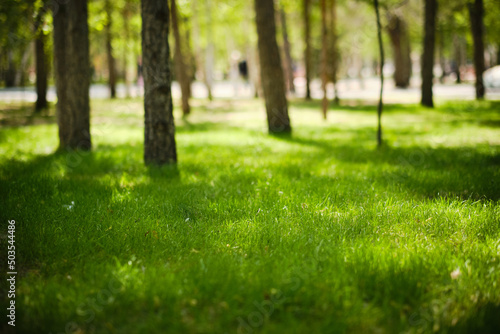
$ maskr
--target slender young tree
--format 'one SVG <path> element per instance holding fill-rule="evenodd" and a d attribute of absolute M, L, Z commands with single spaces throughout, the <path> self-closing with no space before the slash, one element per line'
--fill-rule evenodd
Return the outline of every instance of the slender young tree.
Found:
<path fill-rule="evenodd" d="M 377 143 L 378 147 L 381 147 L 383 142 L 382 137 L 382 127 L 381 120 L 383 109 L 383 88 L 384 82 L 383 69 L 385 60 L 383 44 L 382 37 L 382 30 L 380 18 L 379 4 L 379 0 L 374 0 L 374 6 L 376 15 L 377 29 L 377 36 L 379 48 L 380 56 L 380 90 L 379 101 L 377 111 L 378 126 L 377 133 Z"/>
<path fill-rule="evenodd" d="M 306 99 L 309 100 L 311 99 L 310 83 L 311 75 L 311 44 L 310 40 L 311 30 L 310 14 L 311 8 L 311 0 L 303 0 L 303 7 L 304 29 L 304 37 L 305 41 L 304 58 L 305 68 L 306 90 Z"/>
<path fill-rule="evenodd" d="M 171 12 L 172 28 L 174 36 L 175 44 L 174 58 L 174 62 L 176 77 L 181 89 L 182 101 L 182 109 L 184 117 L 190 113 L 189 97 L 190 95 L 190 79 L 189 79 L 187 67 L 184 61 L 184 57 L 183 52 L 182 39 L 180 33 L 178 15 L 177 5 L 175 0 L 171 0 Z"/>
<path fill-rule="evenodd" d="M 484 47 L 484 42 L 483 38 L 484 32 L 484 25 L 483 21 L 484 13 L 484 9 L 483 0 L 474 0 L 474 2 L 469 2 L 468 5 L 474 48 L 474 64 L 476 75 L 476 79 L 475 86 L 477 99 L 483 99 L 485 94 L 485 88 L 483 82 L 483 73 L 485 70 Z"/>
<path fill-rule="evenodd" d="M 113 54 L 112 41 L 112 13 L 113 9 L 112 7 L 111 0 L 105 0 L 104 4 L 106 15 L 105 33 L 106 45 L 106 49 L 108 68 L 109 77 L 108 78 L 108 84 L 110 92 L 110 98 L 116 98 L 116 71 L 115 58 Z"/>
<path fill-rule="evenodd" d="M 424 49 L 422 59 L 422 68 L 421 72 L 422 78 L 421 95 L 421 104 L 428 107 L 433 107 L 433 78 L 434 56 L 435 44 L 436 24 L 437 6 L 438 8 L 437 0 L 425 0 L 424 17 Z"/>
<path fill-rule="evenodd" d="M 89 88 L 90 82 L 88 18 L 87 0 L 73 0 L 59 5 L 58 10 L 54 12 L 53 18 L 54 32 L 54 63 L 57 98 L 57 118 L 59 130 L 60 149 L 74 149 L 91 150 Z"/>
<path fill-rule="evenodd" d="M 170 55 L 168 39 L 170 14 L 167 0 L 141 0 L 143 69 L 144 81 L 145 134 L 144 145 L 144 160 L 146 165 L 162 165 L 177 162 L 175 138 L 175 129 L 172 109 Z"/>
<path fill-rule="evenodd" d="M 268 124 L 269 133 L 287 133 L 291 132 L 291 127 L 288 112 L 288 106 L 285 91 L 284 77 L 280 57 L 278 46 L 276 40 L 276 30 L 274 1 L 264 0 L 255 0 L 256 21 L 262 85 L 264 93 Z"/>

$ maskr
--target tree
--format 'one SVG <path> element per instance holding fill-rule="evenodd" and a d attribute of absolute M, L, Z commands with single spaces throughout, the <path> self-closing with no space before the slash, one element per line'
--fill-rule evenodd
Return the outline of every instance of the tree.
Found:
<path fill-rule="evenodd" d="M 108 68 L 109 77 L 108 78 L 108 83 L 110 91 L 110 95 L 111 99 L 116 98 L 116 72 L 115 59 L 113 54 L 112 39 L 112 27 L 113 23 L 112 18 L 112 12 L 113 8 L 112 7 L 111 0 L 105 0 L 105 4 L 104 4 L 106 15 L 105 33 L 106 45 L 106 49 Z"/>
<path fill-rule="evenodd" d="M 190 98 L 190 79 L 188 75 L 187 67 L 184 61 L 184 57 L 182 47 L 182 39 L 180 35 L 178 19 L 178 12 L 177 5 L 175 0 L 171 0 L 171 12 L 172 28 L 174 36 L 175 43 L 174 62 L 176 77 L 179 83 L 181 89 L 182 101 L 182 109 L 184 117 L 190 113 L 189 96 Z"/>
<path fill-rule="evenodd" d="M 57 98 L 57 118 L 59 130 L 60 149 L 74 149 L 91 150 L 89 91 L 90 81 L 88 19 L 87 0 L 72 0 L 55 8 L 53 13 L 54 37 L 54 63 Z"/>
<path fill-rule="evenodd" d="M 327 14 L 326 0 L 320 0 L 321 10 L 321 37 L 322 41 L 321 58 L 321 76 L 323 96 L 322 101 L 322 109 L 323 117 L 326 121 L 327 117 L 328 101 L 327 94 L 328 72 L 327 64 L 328 52 L 328 43 L 327 22 L 326 18 Z"/>
<path fill-rule="evenodd" d="M 255 0 L 256 21 L 258 40 L 258 47 L 260 63 L 262 85 L 264 93 L 267 116 L 268 126 L 270 133 L 287 133 L 291 132 L 291 128 L 288 113 L 288 108 L 285 90 L 284 78 L 278 46 L 276 40 L 276 31 L 274 1 L 264 0 Z"/>
<path fill-rule="evenodd" d="M 467 3 L 470 17 L 471 30 L 473 38 L 474 52 L 474 64 L 476 75 L 476 81 L 475 85 L 476 93 L 476 98 L 480 99 L 484 98 L 485 93 L 485 89 L 483 83 L 483 73 L 485 70 L 484 47 L 483 34 L 484 28 L 483 23 L 484 9 L 483 0 L 474 0 L 474 3 L 471 2 Z"/>
<path fill-rule="evenodd" d="M 330 32 L 331 34 L 329 51 L 330 67 L 330 78 L 333 84 L 334 92 L 334 103 L 339 104 L 339 99 L 337 89 L 337 75 L 339 64 L 339 54 L 338 50 L 337 19 L 337 0 L 330 0 Z"/>
<path fill-rule="evenodd" d="M 379 3 L 378 0 L 374 0 L 374 6 L 376 14 L 377 30 L 377 37 L 379 46 L 380 58 L 380 93 L 378 106 L 377 111 L 378 124 L 377 137 L 377 144 L 379 148 L 382 144 L 382 130 L 381 119 L 383 108 L 383 83 L 384 85 L 383 69 L 385 60 L 384 57 L 384 51 L 382 37 L 382 31 L 380 19 Z"/>
<path fill-rule="evenodd" d="M 37 99 L 35 103 L 35 112 L 39 112 L 48 107 L 47 97 L 48 81 L 49 63 L 46 51 L 46 43 L 47 37 L 44 32 L 43 27 L 45 19 L 45 15 L 48 9 L 48 1 L 44 1 L 41 8 L 38 11 L 35 18 L 34 28 L 35 42 L 35 60 L 36 82 L 36 87 Z"/>
<path fill-rule="evenodd" d="M 421 76 L 422 74 L 421 100 L 421 104 L 429 107 L 433 107 L 433 93 L 432 89 L 433 85 L 433 76 L 434 58 L 435 42 L 436 24 L 437 6 L 438 8 L 437 0 L 425 0 L 424 12 L 424 37 Z"/>
<path fill-rule="evenodd" d="M 177 162 L 177 157 L 175 139 L 175 129 L 172 108 L 170 54 L 168 39 L 169 27 L 169 14 L 168 2 L 164 0 L 141 0 L 143 69 L 145 96 L 144 95 L 145 123 L 144 160 L 146 165 L 161 165 Z"/>
<path fill-rule="evenodd" d="M 388 12 L 389 19 L 387 29 L 390 39 L 393 51 L 393 55 L 395 67 L 394 76 L 395 86 L 401 88 L 406 88 L 409 86 L 412 72 L 411 52 L 409 31 L 408 30 L 407 24 L 402 14 L 397 11 Z"/>
<path fill-rule="evenodd" d="M 304 52 L 305 74 L 306 82 L 306 98 L 307 100 L 311 99 L 310 85 L 311 69 L 311 44 L 310 40 L 311 30 L 310 16 L 311 6 L 311 0 L 303 0 L 303 6 L 304 28 L 305 49 Z"/>
<path fill-rule="evenodd" d="M 288 30 L 287 26 L 286 13 L 284 8 L 282 4 L 280 6 L 280 19 L 282 31 L 283 39 L 283 47 L 285 62 L 285 69 L 287 86 L 289 91 L 293 93 L 295 92 L 294 80 L 293 71 L 293 63 L 291 55 L 291 47 L 288 35 Z"/>

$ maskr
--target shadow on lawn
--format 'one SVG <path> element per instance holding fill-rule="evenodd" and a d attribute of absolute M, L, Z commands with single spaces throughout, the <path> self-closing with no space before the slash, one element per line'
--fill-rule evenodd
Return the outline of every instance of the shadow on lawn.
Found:
<path fill-rule="evenodd" d="M 323 140 L 317 140 L 292 136 L 275 136 L 276 139 L 292 143 L 320 148 L 320 152 L 311 154 L 310 160 L 319 161 L 326 161 L 333 159 L 345 163 L 356 165 L 373 165 L 366 172 L 366 176 L 380 184 L 393 185 L 398 185 L 405 188 L 411 192 L 415 192 L 428 197 L 445 196 L 457 196 L 461 198 L 486 198 L 494 200 L 500 199 L 499 186 L 497 171 L 500 166 L 500 155 L 481 151 L 473 148 L 427 147 L 395 147 L 385 146 L 379 150 L 365 145 L 331 144 Z M 301 166 L 290 166 L 291 173 L 298 169 L 308 168 Z"/>

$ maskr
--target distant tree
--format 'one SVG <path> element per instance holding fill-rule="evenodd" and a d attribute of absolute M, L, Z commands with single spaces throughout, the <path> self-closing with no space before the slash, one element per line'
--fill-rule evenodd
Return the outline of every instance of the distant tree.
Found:
<path fill-rule="evenodd" d="M 106 15 L 105 32 L 106 53 L 107 57 L 108 71 L 109 74 L 108 79 L 108 83 L 111 99 L 116 98 L 116 83 L 117 79 L 116 71 L 115 58 L 113 54 L 113 48 L 112 44 L 113 40 L 112 29 L 113 23 L 112 16 L 113 8 L 111 0 L 105 0 L 104 6 Z"/>
<path fill-rule="evenodd" d="M 269 131 L 271 133 L 286 133 L 291 132 L 291 127 L 288 112 L 288 106 L 285 91 L 284 77 L 280 57 L 278 46 L 276 40 L 276 31 L 274 1 L 264 0 L 255 0 L 256 21 L 258 40 L 258 47 L 260 63 L 262 85 L 264 93 Z"/>
<path fill-rule="evenodd" d="M 395 68 L 394 75 L 395 86 L 401 88 L 406 88 L 409 86 L 412 72 L 411 51 L 409 32 L 406 21 L 402 13 L 396 10 L 392 11 L 388 11 L 388 22 L 387 29 L 390 39 L 393 51 L 393 55 Z"/>
<path fill-rule="evenodd" d="M 329 55 L 329 63 L 330 67 L 329 69 L 330 73 L 329 75 L 331 80 L 333 84 L 334 92 L 334 103 L 339 104 L 339 99 L 337 89 L 337 79 L 338 71 L 340 60 L 340 56 L 338 48 L 337 18 L 337 0 L 332 0 L 329 2 L 330 10 L 330 32 Z"/>
<path fill-rule="evenodd" d="M 190 113 L 189 96 L 190 98 L 190 79 L 188 74 L 188 70 L 184 59 L 188 59 L 185 54 L 183 56 L 183 46 L 182 39 L 180 33 L 178 15 L 179 17 L 177 5 L 175 0 L 171 0 L 171 12 L 172 28 L 174 36 L 175 43 L 174 62 L 176 78 L 179 83 L 181 89 L 182 101 L 182 109 L 184 117 Z"/>
<path fill-rule="evenodd" d="M 322 101 L 322 111 L 323 117 L 326 121 L 327 117 L 328 101 L 327 94 L 328 72 L 328 47 L 329 45 L 328 41 L 327 18 L 327 11 L 326 0 L 320 0 L 321 14 L 321 38 L 322 42 L 321 57 L 321 76 L 323 96 Z"/>
<path fill-rule="evenodd" d="M 57 118 L 59 130 L 60 149 L 74 149 L 91 150 L 89 94 L 90 75 L 88 21 L 87 0 L 72 0 L 58 6 L 53 12 L 54 38 L 54 63 L 57 98 Z"/>
<path fill-rule="evenodd" d="M 145 94 L 144 98 L 145 118 L 144 159 L 146 165 L 161 165 L 177 162 L 175 138 L 175 129 L 172 108 L 170 54 L 168 39 L 170 14 L 167 0 L 141 0 L 142 28 L 142 45 L 144 84 Z"/>
<path fill-rule="evenodd" d="M 382 137 L 382 129 L 381 120 L 383 108 L 383 85 L 384 83 L 383 70 L 385 59 L 384 55 L 384 51 L 382 37 L 382 30 L 380 17 L 379 2 L 378 0 L 374 0 L 374 6 L 376 14 L 377 32 L 377 38 L 379 47 L 380 57 L 380 93 L 378 106 L 377 111 L 378 124 L 377 135 L 377 144 L 379 148 L 383 144 Z"/>
<path fill-rule="evenodd" d="M 281 3 L 279 13 L 280 11 L 280 19 L 282 31 L 283 39 L 283 48 L 285 59 L 284 63 L 285 65 L 286 81 L 288 90 L 293 93 L 295 92 L 294 80 L 293 69 L 293 63 L 291 55 L 291 47 L 289 39 L 288 32 L 286 13 L 284 8 Z"/>
<path fill-rule="evenodd" d="M 304 37 L 305 41 L 304 58 L 305 68 L 306 90 L 306 98 L 307 100 L 311 99 L 310 83 L 311 75 L 311 25 L 310 19 L 311 5 L 311 0 L 303 0 L 303 7 L 304 29 Z"/>
<path fill-rule="evenodd" d="M 435 45 L 436 23 L 437 8 L 438 6 L 437 0 L 425 0 L 424 13 L 424 40 L 423 45 L 422 68 L 421 72 L 422 76 L 421 99 L 421 104 L 429 107 L 433 107 L 433 78 L 434 56 Z"/>
<path fill-rule="evenodd" d="M 483 0 L 474 0 L 474 2 L 468 2 L 468 7 L 470 18 L 471 28 L 474 44 L 474 64 L 476 75 L 476 81 L 475 85 L 476 91 L 476 98 L 480 99 L 484 98 L 485 90 L 483 83 L 483 73 L 485 70 L 484 47 L 484 28 L 483 23 L 484 9 Z"/>

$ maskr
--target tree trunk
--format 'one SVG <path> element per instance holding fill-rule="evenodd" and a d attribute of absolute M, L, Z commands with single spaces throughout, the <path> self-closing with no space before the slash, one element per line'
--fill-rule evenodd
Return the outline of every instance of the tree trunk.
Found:
<path fill-rule="evenodd" d="M 175 129 L 172 109 L 170 55 L 168 40 L 169 26 L 169 14 L 168 2 L 163 0 L 141 0 L 143 70 L 145 95 L 144 99 L 145 119 L 144 160 L 146 165 L 161 165 L 177 162 L 175 138 Z"/>
<path fill-rule="evenodd" d="M 36 85 L 37 99 L 35 105 L 35 111 L 38 112 L 48 107 L 47 97 L 48 79 L 48 63 L 46 54 L 45 49 L 45 41 L 46 37 L 42 31 L 38 31 L 35 43 L 35 51 L 36 81 Z"/>
<path fill-rule="evenodd" d="M 187 68 L 184 59 L 178 21 L 178 15 L 176 2 L 175 0 L 171 0 L 171 12 L 172 28 L 174 36 L 175 43 L 174 62 L 176 77 L 180 86 L 181 90 L 182 100 L 182 109 L 184 117 L 190 113 L 189 97 L 190 93 L 190 80 L 187 72 Z"/>
<path fill-rule="evenodd" d="M 328 101 L 327 94 L 328 72 L 327 64 L 328 52 L 328 41 L 327 26 L 326 17 L 327 11 L 326 4 L 326 0 L 320 0 L 321 10 L 321 37 L 322 41 L 321 58 L 321 75 L 323 96 L 322 101 L 322 111 L 323 117 L 326 121 L 327 117 Z"/>
<path fill-rule="evenodd" d="M 483 99 L 485 94 L 485 88 L 483 84 L 483 72 L 485 71 L 484 48 L 483 34 L 484 30 L 483 22 L 484 10 L 483 0 L 475 0 L 474 3 L 468 3 L 468 8 L 470 16 L 471 30 L 473 38 L 474 50 L 474 64 L 476 75 L 476 81 L 475 85 L 476 91 L 476 99 Z"/>
<path fill-rule="evenodd" d="M 212 16 L 211 11 L 212 9 L 211 0 L 205 0 L 206 9 L 207 25 L 206 31 L 207 33 L 207 48 L 205 54 L 205 84 L 207 88 L 208 92 L 208 97 L 211 102 L 213 99 L 212 91 L 213 79 L 213 72 L 214 52 L 215 52 L 214 48 L 213 37 Z"/>
<path fill-rule="evenodd" d="M 310 37 L 311 31 L 310 16 L 311 0 L 303 0 L 303 4 L 304 28 L 305 48 L 304 55 L 305 68 L 306 90 L 306 99 L 309 100 L 311 99 L 310 83 L 311 71 L 311 48 Z"/>
<path fill-rule="evenodd" d="M 73 0 L 59 6 L 58 10 L 54 15 L 53 23 L 54 27 L 54 63 L 57 97 L 57 116 L 59 131 L 60 149 L 74 149 L 91 150 L 89 94 L 90 76 L 88 21 L 87 0 Z"/>
<path fill-rule="evenodd" d="M 395 66 L 394 79 L 396 87 L 403 88 L 409 87 L 412 71 L 411 54 L 409 32 L 404 18 L 400 14 L 392 13 L 390 15 L 387 29 L 390 37 L 393 53 Z"/>
<path fill-rule="evenodd" d="M 435 44 L 436 22 L 437 9 L 438 5 L 437 0 L 425 0 L 424 29 L 424 49 L 422 59 L 422 71 L 421 104 L 428 107 L 433 107 L 433 78 L 434 56 Z"/>
<path fill-rule="evenodd" d="M 116 98 L 116 72 L 115 59 L 113 55 L 112 40 L 112 8 L 110 0 L 105 0 L 105 8 L 107 20 L 105 27 L 106 44 L 106 48 L 108 67 L 108 71 L 109 75 L 108 80 L 108 84 L 110 91 L 110 96 L 112 99 Z"/>
<path fill-rule="evenodd" d="M 329 54 L 330 62 L 330 78 L 333 84 L 334 92 L 334 103 L 337 104 L 339 103 L 339 99 L 337 89 L 337 75 L 339 60 L 339 54 L 337 46 L 337 25 L 336 4 L 336 0 L 330 0 L 330 27 L 331 37 L 330 41 L 331 41 Z"/>
<path fill-rule="evenodd" d="M 131 98 L 131 82 L 129 70 L 129 57 L 131 52 L 129 44 L 130 42 L 130 25 L 129 21 L 131 16 L 130 0 L 126 0 L 125 3 L 122 14 L 124 27 L 124 33 L 125 47 L 123 57 L 124 74 L 125 88 L 125 94 L 126 98 Z"/>
<path fill-rule="evenodd" d="M 15 85 L 16 72 L 13 57 L 13 51 L 8 49 L 7 54 L 7 69 L 5 75 L 5 86 L 8 87 L 14 87 Z"/>
<path fill-rule="evenodd" d="M 384 51 L 382 37 L 382 30 L 381 26 L 380 19 L 379 5 L 378 0 L 374 0 L 374 5 L 376 14 L 377 28 L 377 34 L 380 56 L 380 93 L 378 106 L 377 111 L 378 126 L 377 133 L 377 143 L 378 147 L 381 147 L 383 142 L 382 137 L 382 129 L 381 120 L 383 109 L 383 87 L 384 81 L 383 70 L 385 59 L 384 55 Z"/>
<path fill-rule="evenodd" d="M 286 80 L 288 91 L 294 93 L 295 91 L 294 81 L 293 68 L 293 63 L 291 55 L 291 48 L 289 39 L 288 34 L 287 23 L 285 10 L 281 4 L 280 11 L 280 19 L 282 28 L 283 40 L 283 48 L 285 59 L 285 66 Z"/>
<path fill-rule="evenodd" d="M 255 0 L 256 19 L 259 55 L 261 72 L 261 77 L 265 100 L 269 132 L 272 133 L 287 133 L 291 132 L 287 101 L 285 91 L 285 86 L 283 73 L 278 46 L 276 40 L 276 32 L 274 2 L 267 0 Z"/>

